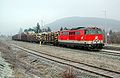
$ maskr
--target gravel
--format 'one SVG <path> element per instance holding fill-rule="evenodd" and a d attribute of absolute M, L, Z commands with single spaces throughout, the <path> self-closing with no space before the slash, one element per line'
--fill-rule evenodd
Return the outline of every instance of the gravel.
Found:
<path fill-rule="evenodd" d="M 42 45 L 40 48 L 40 45 L 35 43 L 22 42 L 18 41 L 9 41 L 7 42 L 6 40 L 6 43 L 10 43 L 8 45 L 12 44 L 13 43 L 19 45 L 23 47 L 28 48 L 39 51 L 47 53 L 53 55 L 61 57 L 70 59 L 75 61 L 89 64 L 104 68 L 120 72 L 120 57 L 116 56 L 108 55 L 96 52 L 90 52 L 82 50 L 78 50 L 66 48 L 58 47 L 54 46 Z M 19 60 L 26 64 L 22 67 L 21 66 L 14 69 L 19 69 L 19 71 L 23 71 L 20 73 L 25 74 L 23 75 L 27 77 L 30 76 L 31 78 L 35 78 L 33 77 L 38 76 L 42 78 L 51 78 L 49 77 L 56 78 L 61 78 L 61 73 L 62 73 L 69 67 L 55 63 L 48 60 L 43 59 L 30 54 L 26 54 L 26 52 L 24 52 L 16 48 L 12 47 L 12 48 L 14 52 L 15 56 L 14 55 L 12 56 L 17 57 L 18 61 Z M 75 76 L 76 74 L 78 78 L 97 78 L 98 76 L 93 75 L 89 73 L 83 71 L 79 71 L 75 69 L 74 70 Z M 27 73 L 25 68 L 29 68 L 30 67 L 29 66 L 33 68 L 29 70 Z M 34 61 L 37 60 L 37 61 L 32 63 L 30 62 Z M 5 47 L 8 49 L 11 47 Z M 32 73 L 31 77 L 30 74 L 30 73 Z M 24 67 L 24 66 L 28 66 L 28 67 Z M 9 56 L 11 55 L 6 55 Z M 6 56 L 5 58 L 7 58 Z M 14 59 L 16 58 L 12 58 Z M 12 60 L 14 61 L 16 60 Z M 24 69 L 21 69 L 22 68 Z"/>
<path fill-rule="evenodd" d="M 57 47 L 54 46 L 42 45 L 40 48 L 39 44 L 35 44 L 26 42 L 13 41 L 12 43 L 14 43 L 23 47 L 28 48 L 39 51 L 44 52 L 48 54 L 49 54 L 61 57 L 70 59 L 75 61 L 89 64 L 93 65 L 107 69 L 108 69 L 120 72 L 120 57 L 116 56 L 109 55 L 103 54 L 99 52 L 100 53 L 96 52 L 90 52 L 81 50 L 77 50 L 65 48 Z"/>
<path fill-rule="evenodd" d="M 12 47 L 14 51 L 15 53 L 16 51 L 17 60 L 19 57 L 19 61 L 20 61 L 23 63 L 17 62 L 16 61 L 17 65 L 23 66 L 21 67 L 26 68 L 25 74 L 26 73 L 31 73 L 40 77 L 41 78 L 62 78 L 62 74 L 64 74 L 63 72 L 67 70 L 67 68 L 69 68 L 68 66 L 57 63 L 43 58 L 36 56 L 32 54 L 27 53 L 24 51 L 22 51 L 13 47 Z M 73 69 L 74 75 L 75 73 L 75 78 L 82 78 L 80 77 L 85 78 L 96 78 L 100 77 L 93 74 L 85 72 L 79 70 Z"/>
<path fill-rule="evenodd" d="M 6 61 L 10 63 L 10 67 L 13 71 L 12 73 L 12 77 L 19 78 L 63 78 L 63 76 L 65 72 L 66 71 L 70 69 L 71 69 L 71 67 L 66 66 L 52 61 L 44 59 L 40 57 L 27 53 L 26 52 L 14 47 L 9 45 L 11 43 L 9 42 L 5 41 L 7 42 L 3 42 L 7 44 L 4 44 L 6 47 L 3 47 L 3 43 L 2 45 L 0 46 L 4 48 L 0 50 L 5 51 L 1 54 L 3 54 L 3 59 L 4 57 Z M 71 71 L 73 71 L 75 78 L 99 78 L 99 76 L 97 76 L 94 74 L 83 71 L 78 70 L 73 68 L 72 67 L 73 70 Z"/>

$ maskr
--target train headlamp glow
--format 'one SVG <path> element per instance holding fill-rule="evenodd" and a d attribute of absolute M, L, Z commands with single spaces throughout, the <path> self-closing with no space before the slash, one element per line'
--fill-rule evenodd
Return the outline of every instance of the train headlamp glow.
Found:
<path fill-rule="evenodd" d="M 95 39 L 98 39 L 98 36 L 96 36 Z"/>

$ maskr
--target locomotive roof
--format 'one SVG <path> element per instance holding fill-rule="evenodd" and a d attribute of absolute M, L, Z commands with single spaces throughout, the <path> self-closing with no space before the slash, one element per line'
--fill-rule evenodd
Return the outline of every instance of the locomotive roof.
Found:
<path fill-rule="evenodd" d="M 97 27 L 80 27 L 80 30 L 79 28 L 68 30 L 61 30 L 64 31 L 76 31 L 88 29 L 101 29 Z M 61 31 L 60 30 L 60 32 L 61 32 Z"/>
<path fill-rule="evenodd" d="M 86 27 L 79 27 L 75 28 L 70 29 L 73 30 L 84 29 Z"/>

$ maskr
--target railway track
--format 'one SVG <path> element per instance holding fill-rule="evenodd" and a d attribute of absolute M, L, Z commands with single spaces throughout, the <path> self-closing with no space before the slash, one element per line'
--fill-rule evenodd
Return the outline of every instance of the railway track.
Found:
<path fill-rule="evenodd" d="M 106 53 L 110 55 L 116 56 L 120 56 L 120 51 L 108 50 L 104 49 L 103 48 L 102 53 Z"/>
<path fill-rule="evenodd" d="M 71 60 L 60 57 L 55 56 L 47 54 L 42 52 L 29 49 L 24 48 L 14 44 L 10 44 L 13 46 L 22 50 L 26 51 L 27 52 L 35 55 L 49 60 L 62 64 L 70 66 L 75 68 L 78 69 L 88 72 L 98 75 L 103 77 L 112 78 L 119 78 L 120 76 L 120 72 L 115 71 L 102 68 L 87 64 L 78 62 Z"/>
<path fill-rule="evenodd" d="M 100 51 L 95 52 L 97 51 L 90 51 L 89 54 L 90 52 L 93 53 L 93 52 L 96 53 L 109 55 L 116 56 L 120 57 L 120 51 L 109 50 L 103 49 Z M 81 52 L 79 50 L 81 49 L 77 48 L 76 49 L 74 48 L 70 48 L 67 50 L 71 50 L 71 49 L 75 51 L 73 52 Z M 81 51 L 86 51 L 83 53 L 87 53 L 89 51 L 83 50 Z M 64 48 L 63 46 L 62 48 Z M 49 46 L 50 46 L 50 45 L 49 44 Z M 66 47 L 65 46 L 65 48 L 66 48 Z"/>
<path fill-rule="evenodd" d="M 103 49 L 101 50 L 96 52 L 95 50 L 89 52 L 90 53 L 90 52 L 93 53 L 93 52 L 96 53 L 109 55 L 116 56 L 120 57 L 120 51 L 116 51 L 112 50 Z M 84 51 L 84 53 L 88 53 L 88 52 L 87 50 L 78 48 L 72 48 L 68 47 L 70 48 L 66 47 L 60 47 L 65 49 L 66 48 L 69 50 L 74 50 L 74 52 L 80 52 L 80 50 Z M 47 45 L 50 46 L 55 46 L 53 45 Z"/>
<path fill-rule="evenodd" d="M 78 48 L 72 48 L 68 47 L 70 48 L 66 47 L 62 47 L 60 46 L 59 48 L 66 49 L 67 48 L 68 51 L 74 50 L 74 52 L 78 52 L 79 53 L 81 49 L 82 51 L 81 52 L 87 53 L 91 54 L 89 53 L 96 53 L 108 55 L 120 57 L 120 51 L 116 51 L 112 50 L 103 49 L 100 51 L 95 52 L 97 51 L 89 51 L 89 52 L 86 50 Z M 56 47 L 58 48 L 58 46 L 54 46 L 54 45 L 47 44 L 47 46 L 51 46 Z M 40 44 L 35 44 L 38 45 Z"/>

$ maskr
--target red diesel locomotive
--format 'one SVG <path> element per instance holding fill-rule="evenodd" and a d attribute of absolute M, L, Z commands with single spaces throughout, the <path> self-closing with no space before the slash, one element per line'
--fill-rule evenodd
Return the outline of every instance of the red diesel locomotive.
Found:
<path fill-rule="evenodd" d="M 67 30 L 60 31 L 58 37 L 58 42 L 60 45 L 73 46 L 78 47 L 82 47 L 92 50 L 97 49 L 98 50 L 103 48 L 104 44 L 103 39 L 104 41 L 104 36 L 103 32 L 100 28 L 94 27 L 86 27 L 88 28 L 83 27 L 79 29 Z"/>

